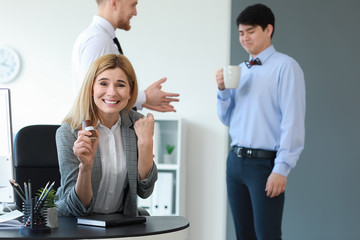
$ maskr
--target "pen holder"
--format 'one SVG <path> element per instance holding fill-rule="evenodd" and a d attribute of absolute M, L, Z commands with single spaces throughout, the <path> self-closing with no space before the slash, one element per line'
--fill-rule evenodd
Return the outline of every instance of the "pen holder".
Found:
<path fill-rule="evenodd" d="M 51 231 L 50 227 L 46 226 L 47 220 L 47 215 L 46 202 L 43 203 L 36 201 L 36 204 L 33 198 L 29 201 L 25 201 L 23 204 L 23 226 L 20 230 L 20 233 L 24 235 L 28 235 L 46 233 L 50 233 Z"/>

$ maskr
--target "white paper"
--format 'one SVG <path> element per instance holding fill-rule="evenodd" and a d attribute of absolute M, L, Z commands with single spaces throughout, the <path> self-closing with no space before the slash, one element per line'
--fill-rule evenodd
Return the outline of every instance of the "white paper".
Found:
<path fill-rule="evenodd" d="M 0 223 L 2 223 L 8 221 L 13 220 L 19 217 L 23 216 L 23 213 L 17 210 L 15 210 L 13 211 L 0 216 Z"/>

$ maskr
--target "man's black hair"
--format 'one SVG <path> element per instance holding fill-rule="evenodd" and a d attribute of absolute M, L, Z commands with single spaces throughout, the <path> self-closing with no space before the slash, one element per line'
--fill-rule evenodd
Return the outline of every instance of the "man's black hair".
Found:
<path fill-rule="evenodd" d="M 249 6 L 242 11 L 237 18 L 236 22 L 237 26 L 237 28 L 240 24 L 247 25 L 251 25 L 253 26 L 258 25 L 264 30 L 270 23 L 273 27 L 273 31 L 271 37 L 273 36 L 275 29 L 275 18 L 273 13 L 270 8 L 262 4 L 255 4 L 250 6 Z"/>

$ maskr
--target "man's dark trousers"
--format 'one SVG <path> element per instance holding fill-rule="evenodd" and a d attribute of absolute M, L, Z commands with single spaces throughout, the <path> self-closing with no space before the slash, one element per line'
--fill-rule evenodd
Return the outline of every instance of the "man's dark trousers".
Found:
<path fill-rule="evenodd" d="M 284 203 L 284 193 L 274 198 L 267 197 L 265 189 L 267 180 L 272 171 L 274 164 L 274 159 L 246 158 L 239 157 L 231 150 L 228 155 L 227 162 L 227 169 L 226 176 L 228 197 L 235 225 L 237 240 L 281 240 L 281 226 Z"/>

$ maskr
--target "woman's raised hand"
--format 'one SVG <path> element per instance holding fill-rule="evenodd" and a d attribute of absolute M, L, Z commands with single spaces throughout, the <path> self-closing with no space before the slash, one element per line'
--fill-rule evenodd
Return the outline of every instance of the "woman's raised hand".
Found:
<path fill-rule="evenodd" d="M 97 147 L 99 136 L 97 130 L 95 130 L 98 139 L 96 141 L 92 142 L 89 136 L 91 136 L 91 132 L 86 130 L 80 130 L 78 133 L 78 137 L 76 141 L 74 142 L 73 151 L 74 155 L 78 158 L 82 165 L 92 168 L 94 158 L 95 158 Z"/>

